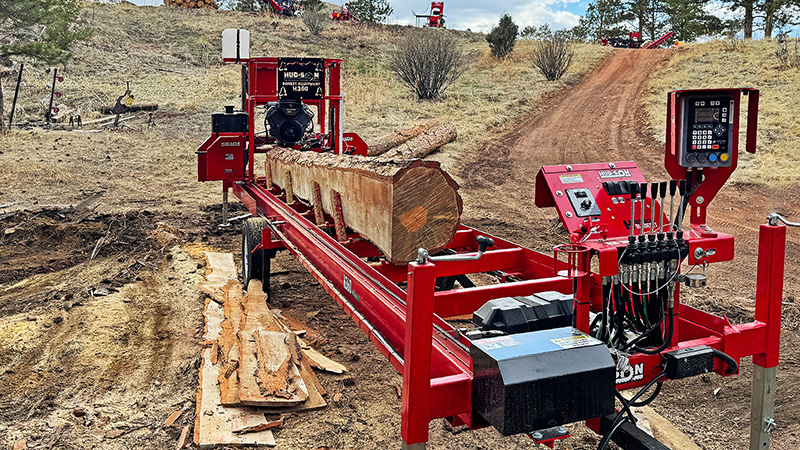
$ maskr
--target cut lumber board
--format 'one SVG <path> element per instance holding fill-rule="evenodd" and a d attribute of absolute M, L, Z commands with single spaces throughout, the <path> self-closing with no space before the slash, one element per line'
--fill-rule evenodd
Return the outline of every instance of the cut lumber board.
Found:
<path fill-rule="evenodd" d="M 370 241 L 394 264 L 404 264 L 416 259 L 419 248 L 425 248 L 432 254 L 444 249 L 453 237 L 460 223 L 462 204 L 457 183 L 441 169 L 438 162 L 415 160 L 390 160 L 324 153 L 306 152 L 282 148 L 274 148 L 266 152 L 266 159 L 274 184 L 285 190 L 289 173 L 293 196 L 309 201 L 314 198 L 314 184 L 318 183 L 322 192 L 322 207 L 335 218 L 332 191 L 340 195 L 344 223 Z"/>
<path fill-rule="evenodd" d="M 240 364 L 239 340 L 238 335 L 244 311 L 242 305 L 242 284 L 235 280 L 229 280 L 223 289 L 224 295 L 224 319 L 221 325 L 220 335 L 216 342 L 218 342 L 219 360 L 221 364 L 218 379 L 220 384 L 221 402 L 225 405 L 239 405 L 240 401 L 238 393 L 239 385 L 238 369 Z"/>
<path fill-rule="evenodd" d="M 654 437 L 665 445 L 674 450 L 702 450 L 699 446 L 693 442 L 691 438 L 681 431 L 676 428 L 671 422 L 656 412 L 649 405 L 641 408 L 642 409 L 650 424 L 653 431 Z"/>
<path fill-rule="evenodd" d="M 368 148 L 368 156 L 377 156 L 387 152 L 387 151 L 404 143 L 411 139 L 420 135 L 429 129 L 441 124 L 440 120 L 431 119 L 412 127 L 389 133 L 385 135 L 370 139 L 366 141 Z"/>
<path fill-rule="evenodd" d="M 266 295 L 262 290 L 261 281 L 251 279 L 246 296 L 242 300 L 244 310 L 238 334 L 240 359 L 238 370 L 239 384 L 238 394 L 240 402 L 245 405 L 277 407 L 298 405 L 308 398 L 308 390 L 297 366 L 299 359 L 295 346 L 291 341 L 297 338 L 294 333 L 288 332 L 279 324 L 270 311 L 266 303 Z"/>
<path fill-rule="evenodd" d="M 229 280 L 237 280 L 237 270 L 233 260 L 233 255 L 230 253 L 206 252 L 204 252 L 207 261 L 206 268 L 207 272 L 205 276 L 206 280 L 200 283 L 201 289 L 209 295 L 216 301 L 220 303 L 224 303 L 224 293 L 222 290 Z"/>
<path fill-rule="evenodd" d="M 308 325 L 298 320 L 291 316 L 285 311 L 277 309 L 270 309 L 278 320 L 278 321 L 300 336 L 302 335 L 305 341 L 312 344 L 317 341 L 324 339 L 323 335 Z"/>
<path fill-rule="evenodd" d="M 313 348 L 302 340 L 298 338 L 298 344 L 303 355 L 308 361 L 311 366 L 318 369 L 338 374 L 341 374 L 347 372 L 347 368 L 343 365 L 325 356 L 318 352 Z"/>
<path fill-rule="evenodd" d="M 263 413 L 254 408 L 246 407 L 229 407 L 221 404 L 219 386 L 217 381 L 220 365 L 211 364 L 211 347 L 203 348 L 203 356 L 200 369 L 200 386 L 197 397 L 197 408 L 194 431 L 194 442 L 201 448 L 213 448 L 219 445 L 255 445 L 276 446 L 271 429 L 257 432 L 238 435 L 232 432 L 232 424 L 244 422 L 252 423 L 261 418 L 264 423 L 268 423 Z M 207 299 L 204 314 L 206 322 L 205 340 L 218 339 L 223 319 L 223 310 L 220 305 Z"/>

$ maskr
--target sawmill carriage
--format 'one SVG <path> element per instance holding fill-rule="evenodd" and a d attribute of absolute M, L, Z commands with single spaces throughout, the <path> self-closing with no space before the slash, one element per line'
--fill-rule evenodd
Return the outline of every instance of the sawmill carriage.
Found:
<path fill-rule="evenodd" d="M 555 207 L 570 239 L 545 255 L 459 223 L 462 204 L 454 181 L 434 163 L 418 161 L 375 162 L 359 135 L 342 131 L 341 60 L 304 58 L 249 58 L 245 30 L 226 30 L 223 39 L 223 61 L 242 66 L 242 106 L 212 116 L 212 135 L 198 150 L 198 176 L 201 181 L 222 181 L 224 209 L 231 190 L 254 216 L 243 225 L 242 253 L 244 282 L 260 278 L 268 291 L 270 261 L 277 251 L 288 251 L 298 259 L 403 376 L 401 434 L 404 448 L 425 448 L 429 421 L 440 418 L 473 429 L 492 426 L 505 436 L 523 433 L 547 447 L 569 436 L 565 424 L 582 421 L 602 436 L 601 449 L 611 440 L 626 449 L 663 449 L 667 448 L 635 426 L 628 407 L 650 403 L 665 382 L 714 372 L 721 376 L 737 375 L 741 358 L 752 355 L 755 368 L 752 403 L 751 449 L 769 447 L 779 350 L 785 234 L 784 218 L 772 214 L 760 228 L 755 321 L 740 325 L 681 303 L 681 290 L 705 286 L 704 266 L 733 259 L 733 236 L 713 229 L 705 221 L 708 206 L 738 164 L 740 112 L 747 109 L 745 151 L 755 152 L 759 91 L 749 88 L 670 92 L 667 99 L 668 119 L 665 165 L 672 179 L 647 183 L 634 161 L 546 166 L 537 174 L 534 201 L 538 207 Z M 456 328 L 444 318 L 471 314 L 473 327 Z M 478 286 L 470 276 L 488 274 L 496 282 Z M 257 153 L 267 156 L 263 170 L 254 164 Z M 637 389 L 630 400 L 617 395 L 626 389 Z M 264 111 L 264 125 L 255 122 L 258 111 Z"/>

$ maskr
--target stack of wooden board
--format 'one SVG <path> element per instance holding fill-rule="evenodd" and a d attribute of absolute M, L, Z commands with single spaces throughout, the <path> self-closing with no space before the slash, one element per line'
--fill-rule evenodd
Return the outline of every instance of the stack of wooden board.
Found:
<path fill-rule="evenodd" d="M 251 281 L 245 296 L 242 292 L 242 285 L 236 279 L 236 271 L 231 253 L 207 253 L 208 271 L 205 282 L 201 283 L 201 289 L 209 294 L 205 309 L 206 326 L 194 436 L 195 443 L 203 449 L 219 445 L 276 445 L 270 427 L 280 426 L 281 421 L 267 420 L 265 413 L 278 414 L 293 411 L 311 410 L 327 406 L 323 398 L 326 394 L 311 367 L 338 373 L 346 371 L 345 367 L 320 354 L 300 339 L 292 328 L 297 321 L 277 318 L 267 306 L 266 297 L 259 281 Z"/>

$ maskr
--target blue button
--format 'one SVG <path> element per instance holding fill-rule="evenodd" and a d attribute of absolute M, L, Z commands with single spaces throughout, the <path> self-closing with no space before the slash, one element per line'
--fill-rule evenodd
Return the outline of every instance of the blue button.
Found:
<path fill-rule="evenodd" d="M 715 162 L 717 159 L 717 155 L 713 153 L 711 154 L 709 154 L 708 158 L 709 162 Z"/>

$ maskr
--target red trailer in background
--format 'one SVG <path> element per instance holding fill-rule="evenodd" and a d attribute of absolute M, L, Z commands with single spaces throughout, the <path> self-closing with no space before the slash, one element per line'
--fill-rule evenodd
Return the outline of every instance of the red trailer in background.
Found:
<path fill-rule="evenodd" d="M 349 3 L 346 3 L 342 6 L 340 11 L 332 11 L 332 20 L 337 21 L 341 21 L 356 22 L 359 20 L 351 13 L 351 8 Z"/>
<path fill-rule="evenodd" d="M 443 13 L 444 7 L 444 2 L 431 2 L 430 8 L 428 14 L 418 14 L 414 13 L 417 20 L 417 26 L 436 28 L 445 28 L 445 17 Z"/>

